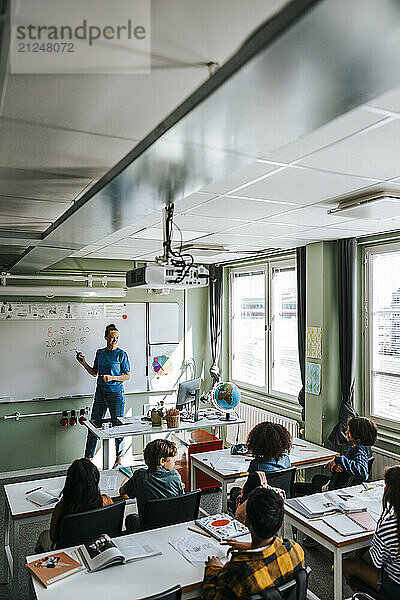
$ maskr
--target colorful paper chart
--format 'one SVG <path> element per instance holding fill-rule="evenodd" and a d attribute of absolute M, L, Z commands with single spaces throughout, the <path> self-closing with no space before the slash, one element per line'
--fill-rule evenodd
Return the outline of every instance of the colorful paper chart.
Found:
<path fill-rule="evenodd" d="M 322 345 L 322 329 L 319 327 L 307 327 L 307 335 L 306 346 L 307 358 L 312 358 L 321 359 L 322 355 L 321 347 Z"/>
<path fill-rule="evenodd" d="M 318 363 L 306 362 L 306 376 L 305 391 L 312 394 L 316 395 L 320 395 L 321 385 L 321 365 Z"/>

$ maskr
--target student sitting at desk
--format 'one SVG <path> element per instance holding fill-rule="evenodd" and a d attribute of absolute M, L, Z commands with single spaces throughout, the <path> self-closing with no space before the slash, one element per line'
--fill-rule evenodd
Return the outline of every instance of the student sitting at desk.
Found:
<path fill-rule="evenodd" d="M 344 455 L 337 456 L 328 463 L 328 466 L 331 476 L 325 475 L 315 475 L 310 483 L 295 483 L 294 489 L 295 495 L 300 496 L 314 493 L 321 492 L 323 487 L 330 490 L 337 489 L 348 486 L 349 476 L 353 476 L 352 485 L 357 485 L 367 480 L 369 475 L 368 464 L 369 452 L 366 446 L 371 446 L 375 443 L 377 436 L 377 428 L 374 422 L 364 417 L 354 417 L 349 420 L 346 435 L 350 447 Z"/>
<path fill-rule="evenodd" d="M 148 468 L 138 469 L 133 475 L 120 489 L 121 496 L 126 496 L 137 499 L 138 509 L 139 515 L 133 514 L 127 515 L 125 522 L 126 529 L 128 533 L 136 533 L 140 528 L 140 517 L 143 513 L 144 506 L 147 501 L 151 500 L 171 497 L 183 494 L 184 492 L 180 474 L 174 469 L 177 450 L 175 443 L 164 439 L 157 439 L 148 443 L 144 450 L 144 459 Z"/>
<path fill-rule="evenodd" d="M 62 517 L 66 515 L 79 513 L 109 505 L 113 503 L 112 499 L 106 494 L 101 494 L 99 487 L 100 474 L 96 466 L 89 460 L 85 458 L 81 458 L 74 461 L 68 469 L 65 484 L 62 493 L 62 498 L 56 505 L 51 519 L 50 530 L 44 530 L 40 535 L 34 552 L 50 551 L 57 541 L 58 529 Z"/>
<path fill-rule="evenodd" d="M 351 586 L 351 578 L 354 577 L 365 582 L 369 586 L 378 591 L 385 598 L 389 600 L 398 600 L 400 596 L 400 474 L 400 466 L 392 466 L 385 471 L 385 486 L 383 498 L 383 511 L 376 528 L 370 549 L 362 555 L 362 558 L 345 558 L 343 562 L 343 571 L 346 579 Z"/>
<path fill-rule="evenodd" d="M 236 486 L 231 489 L 229 501 L 229 507 L 233 514 L 238 503 L 245 501 L 248 495 L 253 488 L 261 484 L 259 481 L 254 486 L 255 472 L 262 472 L 267 473 L 273 471 L 290 468 L 291 464 L 289 454 L 292 442 L 291 435 L 285 427 L 279 424 L 268 422 L 262 422 L 255 426 L 249 433 L 246 444 L 249 452 L 253 455 L 253 459 L 250 463 L 248 469 L 249 477 L 242 489 Z"/>
<path fill-rule="evenodd" d="M 230 545 L 231 560 L 224 566 L 218 557 L 209 557 L 206 563 L 205 572 L 202 590 L 204 600 L 244 600 L 261 591 L 273 586 L 279 586 L 292 579 L 296 571 L 304 567 L 304 552 L 299 544 L 290 540 L 275 537 L 282 524 L 284 515 L 284 506 L 282 498 L 272 490 L 259 487 L 250 493 L 247 501 L 242 507 L 245 511 L 245 523 L 251 534 L 251 542 L 239 542 L 235 540 L 228 540 L 224 543 Z"/>

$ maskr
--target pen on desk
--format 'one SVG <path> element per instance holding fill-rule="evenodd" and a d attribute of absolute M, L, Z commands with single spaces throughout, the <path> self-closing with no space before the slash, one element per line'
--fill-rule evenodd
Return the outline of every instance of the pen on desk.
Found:
<path fill-rule="evenodd" d="M 40 489 L 42 489 L 42 486 L 38 486 L 40 487 L 37 487 L 31 490 L 25 492 L 25 494 L 27 494 L 31 493 Z"/>
<path fill-rule="evenodd" d="M 306 445 L 295 443 L 293 443 L 292 446 L 294 446 L 306 448 Z"/>
<path fill-rule="evenodd" d="M 201 531 L 197 529 L 190 527 L 188 527 L 188 530 L 199 534 L 210 538 L 212 537 L 211 535 L 203 531 Z"/>
<path fill-rule="evenodd" d="M 318 452 L 318 450 L 310 449 L 300 449 L 299 452 Z"/>

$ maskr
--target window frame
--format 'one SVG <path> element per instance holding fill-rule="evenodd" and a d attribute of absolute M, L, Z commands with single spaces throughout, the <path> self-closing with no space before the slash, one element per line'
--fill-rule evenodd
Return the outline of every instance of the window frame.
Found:
<path fill-rule="evenodd" d="M 391 242 L 382 244 L 365 246 L 363 254 L 364 278 L 362 305 L 362 321 L 364 336 L 363 350 L 364 354 L 363 366 L 364 368 L 364 375 L 363 379 L 364 385 L 364 412 L 365 416 L 373 420 L 377 424 L 379 428 L 400 432 L 400 421 L 398 422 L 371 414 L 372 398 L 371 374 L 372 360 L 372 337 L 373 333 L 372 328 L 368 326 L 372 322 L 371 305 L 371 271 L 372 267 L 371 256 L 378 254 L 386 254 L 400 251 L 400 242 Z"/>
<path fill-rule="evenodd" d="M 272 390 L 272 372 L 273 338 L 272 291 L 272 276 L 273 268 L 280 266 L 283 268 L 294 267 L 295 272 L 297 268 L 295 255 L 281 257 L 273 257 L 261 263 L 252 263 L 231 268 L 229 274 L 229 320 L 228 324 L 229 334 L 229 379 L 241 388 L 245 390 L 256 392 L 269 397 L 287 401 L 296 405 L 298 404 L 298 399 L 296 395 L 287 394 L 283 392 Z M 264 272 L 265 315 L 264 330 L 265 358 L 265 387 L 257 386 L 250 383 L 241 381 L 233 377 L 233 349 L 234 345 L 233 312 L 233 287 L 234 275 L 237 273 L 255 273 L 260 271 Z"/>

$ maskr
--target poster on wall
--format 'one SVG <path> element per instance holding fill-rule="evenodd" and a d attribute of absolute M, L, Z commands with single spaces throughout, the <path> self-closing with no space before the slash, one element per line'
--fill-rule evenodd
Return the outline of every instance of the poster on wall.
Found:
<path fill-rule="evenodd" d="M 183 350 L 183 343 L 178 344 L 155 344 L 149 345 L 148 366 L 149 390 L 163 390 L 176 389 L 177 385 L 182 374 Z"/>
<path fill-rule="evenodd" d="M 321 385 L 321 365 L 318 363 L 306 362 L 306 376 L 305 391 L 312 394 L 316 395 L 320 395 Z"/>
<path fill-rule="evenodd" d="M 306 344 L 307 358 L 321 359 L 322 355 L 322 329 L 319 327 L 307 327 L 307 337 Z"/>

